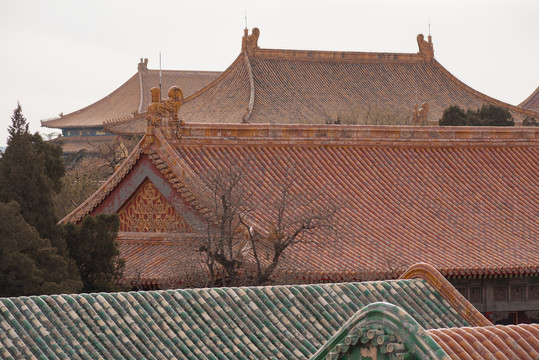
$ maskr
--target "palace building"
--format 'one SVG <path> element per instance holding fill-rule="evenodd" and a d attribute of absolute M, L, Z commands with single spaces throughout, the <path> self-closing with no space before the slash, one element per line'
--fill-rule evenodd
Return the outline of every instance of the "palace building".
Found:
<path fill-rule="evenodd" d="M 286 191 L 305 201 L 290 208 L 289 219 L 303 218 L 317 209 L 335 209 L 331 228 L 305 234 L 303 241 L 286 250 L 271 280 L 280 283 L 310 283 L 372 280 L 398 278 L 410 265 L 425 261 L 447 278 L 464 297 L 495 323 L 539 322 L 539 177 L 539 127 L 433 127 L 445 107 L 456 104 L 466 108 L 476 108 L 486 103 L 506 107 L 518 123 L 527 117 L 539 118 L 536 111 L 506 104 L 471 89 L 451 75 L 434 58 L 432 40 L 418 36 L 419 54 L 315 52 L 259 49 L 257 28 L 244 36 L 241 54 L 226 71 L 200 90 L 184 98 L 181 88 L 171 87 L 168 99 L 161 99 L 158 87 L 150 90 L 147 111 L 141 108 L 124 118 L 105 123 L 105 130 L 115 134 L 142 135 L 142 140 L 97 192 L 61 221 L 78 223 L 87 215 L 116 212 L 120 218 L 119 248 L 126 263 L 124 282 L 137 288 L 154 289 L 187 286 L 200 274 L 201 237 L 216 228 L 216 212 L 212 205 L 211 175 L 239 166 L 245 170 L 238 182 L 255 204 L 244 220 L 250 230 L 235 249 L 249 265 L 255 266 L 248 234 L 257 234 L 267 246 L 262 254 L 269 260 L 276 221 L 276 203 L 290 174 L 295 174 Z M 369 123 L 375 113 L 382 122 Z"/>
<path fill-rule="evenodd" d="M 221 73 L 208 71 L 156 70 L 148 69 L 148 59 L 141 59 L 136 73 L 117 89 L 102 99 L 80 110 L 67 114 L 61 114 L 55 118 L 41 121 L 42 127 L 62 129 L 62 139 L 64 153 L 74 153 L 83 149 L 93 151 L 91 144 L 97 145 L 113 141 L 114 135 L 103 130 L 103 125 L 107 120 L 129 118 L 138 113 L 145 112 L 151 99 L 148 95 L 151 87 L 159 85 L 161 80 L 163 88 L 167 89 L 174 85 L 181 86 L 186 95 L 190 95 L 217 77 Z"/>
<path fill-rule="evenodd" d="M 334 52 L 322 51 L 266 49 L 258 47 L 260 32 L 256 27 L 249 35 L 246 30 L 242 42 L 242 50 L 234 62 L 219 76 L 203 88 L 186 98 L 179 115 L 185 122 L 208 123 L 325 124 L 402 125 L 437 125 L 445 108 L 451 105 L 457 105 L 465 109 L 476 109 L 488 104 L 504 107 L 510 111 L 518 125 L 527 117 L 539 118 L 539 111 L 518 106 L 514 106 L 492 98 L 466 85 L 448 71 L 435 59 L 432 38 L 425 39 L 420 33 L 417 38 L 419 52 L 413 53 Z M 121 121 L 115 121 L 105 126 L 106 131 L 119 134 L 143 134 L 145 130 L 144 116 L 132 116 Z"/>
<path fill-rule="evenodd" d="M 334 232 L 323 231 L 308 235 L 307 241 L 287 250 L 287 256 L 275 276 L 293 282 L 355 281 L 390 278 L 400 275 L 406 267 L 418 262 L 427 262 L 449 279 L 479 309 L 500 321 L 514 322 L 535 319 L 539 298 L 539 234 L 538 221 L 539 127 L 443 127 L 409 126 L 227 124 L 182 123 L 174 111 L 166 112 L 175 99 L 159 102 L 149 106 L 146 134 L 126 160 L 98 191 L 61 221 L 78 223 L 84 216 L 102 213 L 118 213 L 121 221 L 119 238 L 120 250 L 126 261 L 125 281 L 135 286 L 160 287 L 187 285 L 205 228 L 214 226 L 208 177 L 215 171 L 224 171 L 235 164 L 247 164 L 240 183 L 258 204 L 245 219 L 259 235 L 269 237 L 275 209 L 271 207 L 290 168 L 298 178 L 289 190 L 311 200 L 311 206 L 336 205 Z M 289 216 L 300 217 L 310 209 L 299 205 Z M 249 253 L 248 243 L 241 251 Z"/>
<path fill-rule="evenodd" d="M 240 55 L 224 72 L 184 71 L 162 70 L 162 88 L 164 92 L 173 85 L 180 86 L 186 98 L 179 115 L 185 122 L 208 123 L 338 124 L 395 125 L 437 125 L 444 109 L 451 105 L 457 105 L 465 109 L 476 109 L 486 104 L 501 106 L 509 110 L 518 126 L 526 117 L 539 119 L 539 113 L 533 102 L 534 96 L 516 107 L 485 95 L 466 85 L 443 67 L 435 58 L 432 37 L 417 36 L 419 52 L 413 53 L 330 52 L 324 51 L 265 49 L 258 46 L 260 32 L 256 27 L 249 35 L 245 29 Z M 88 107 L 56 118 L 42 121 L 42 126 L 61 129 L 65 152 L 71 153 L 88 147 L 88 141 L 97 143 L 114 139 L 113 134 L 128 135 L 143 135 L 145 130 L 144 112 L 150 102 L 149 89 L 159 84 L 159 70 L 148 70 L 147 59 L 141 59 L 137 73 L 115 91 Z"/>

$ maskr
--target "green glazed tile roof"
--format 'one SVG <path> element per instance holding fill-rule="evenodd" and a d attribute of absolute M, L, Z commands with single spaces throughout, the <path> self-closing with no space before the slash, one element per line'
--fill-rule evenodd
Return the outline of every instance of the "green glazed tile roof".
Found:
<path fill-rule="evenodd" d="M 399 306 L 425 329 L 469 326 L 457 311 L 424 279 L 413 279 L 376 282 L 239 288 L 224 288 L 42 296 L 0 298 L 0 358 L 119 359 L 128 358 L 145 359 L 173 358 L 202 359 L 307 359 L 329 340 L 351 316 L 368 304 L 383 301 Z"/>

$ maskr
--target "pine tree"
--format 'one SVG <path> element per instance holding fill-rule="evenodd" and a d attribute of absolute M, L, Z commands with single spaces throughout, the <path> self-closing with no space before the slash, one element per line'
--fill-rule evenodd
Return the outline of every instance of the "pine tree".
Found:
<path fill-rule="evenodd" d="M 0 203 L 0 297 L 45 294 L 72 293 L 80 291 L 82 284 L 80 280 L 74 279 L 70 273 L 72 269 L 72 265 L 58 253 L 56 248 L 52 246 L 48 240 L 40 238 L 36 230 L 26 222 L 20 213 L 20 206 L 13 201 L 7 204 Z"/>
<path fill-rule="evenodd" d="M 0 201 L 4 202 L 15 201 L 20 205 L 22 214 L 26 221 L 37 230 L 42 238 L 48 239 L 56 246 L 62 249 L 66 247 L 62 243 L 53 204 L 53 195 L 61 189 L 61 179 L 65 171 L 61 157 L 62 150 L 58 145 L 46 142 L 37 133 L 33 135 L 28 132 L 28 124 L 22 113 L 21 105 L 18 103 L 11 118 L 12 124 L 9 128 L 8 146 L 0 160 Z"/>
<path fill-rule="evenodd" d="M 65 225 L 65 238 L 70 253 L 77 265 L 84 285 L 83 291 L 87 292 L 110 291 L 124 290 L 116 284 L 123 274 L 124 261 L 120 259 L 118 247 L 115 241 L 119 227 L 119 218 L 117 214 L 100 214 L 95 217 L 86 216 L 80 225 L 70 224 Z"/>
<path fill-rule="evenodd" d="M 14 251 L 13 259 L 20 259 L 20 264 L 27 264 L 28 267 L 18 268 L 19 273 L 10 268 L 3 269 L 4 274 L 11 274 L 6 279 L 6 287 L 12 282 L 14 287 L 26 294 L 28 289 L 18 286 L 19 281 L 17 276 L 28 280 L 32 289 L 48 293 L 76 291 L 77 287 L 72 284 L 80 284 L 80 277 L 73 262 L 69 256 L 54 210 L 53 199 L 54 192 L 60 190 L 61 178 L 65 172 L 61 156 L 61 150 L 58 146 L 44 141 L 37 133 L 33 135 L 28 132 L 28 124 L 22 113 L 21 105 L 18 104 L 11 118 L 12 124 L 9 128 L 8 146 L 0 159 L 0 202 L 5 203 L 13 202 L 17 203 L 23 220 L 31 229 L 35 229 L 37 238 L 31 241 L 28 246 L 24 245 L 21 252 L 29 256 L 35 263 L 37 270 L 31 267 L 28 259 Z M 0 251 L 12 247 L 12 240 L 4 236 Z M 15 261 L 12 265 L 17 266 L 17 260 L 5 260 L 5 264 Z M 36 275 L 41 273 L 42 280 Z M 15 220 L 19 219 L 12 216 Z"/>

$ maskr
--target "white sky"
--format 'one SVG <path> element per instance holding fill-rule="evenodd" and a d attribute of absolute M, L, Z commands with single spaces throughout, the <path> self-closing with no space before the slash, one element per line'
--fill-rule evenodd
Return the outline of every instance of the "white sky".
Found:
<path fill-rule="evenodd" d="M 10 117 L 19 100 L 32 131 L 52 132 L 40 127 L 40 120 L 57 116 L 61 112 L 66 114 L 91 104 L 112 92 L 136 72 L 140 57 L 149 57 L 149 68 L 159 69 L 159 52 L 162 52 L 162 69 L 205 70 L 224 71 L 239 54 L 246 13 L 248 27 L 260 27 L 259 47 L 266 48 L 394 52 L 417 52 L 416 36 L 419 32 L 427 35 L 430 20 L 436 59 L 461 81 L 486 94 L 512 104 L 519 104 L 539 86 L 539 0 L 491 1 L 474 0 L 458 1 L 345 1 L 341 0 L 307 1 L 155 1 L 77 0 L 55 1 L 3 0 L 0 6 L 0 147 L 5 146 Z"/>

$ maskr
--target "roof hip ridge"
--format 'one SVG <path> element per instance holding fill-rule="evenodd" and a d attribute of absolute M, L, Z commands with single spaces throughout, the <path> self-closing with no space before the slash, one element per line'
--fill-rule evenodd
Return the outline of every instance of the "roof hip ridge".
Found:
<path fill-rule="evenodd" d="M 243 123 L 247 123 L 252 113 L 254 105 L 255 91 L 255 86 L 253 73 L 249 57 L 246 51 L 243 52 L 244 55 L 244 59 L 247 69 L 249 77 L 250 85 L 250 97 L 247 111 L 242 120 Z"/>
<path fill-rule="evenodd" d="M 461 293 L 457 291 L 443 275 L 431 265 L 426 263 L 420 262 L 409 267 L 398 279 L 422 279 L 426 281 L 438 291 L 472 326 L 490 326 L 493 324 L 471 304 Z"/>

